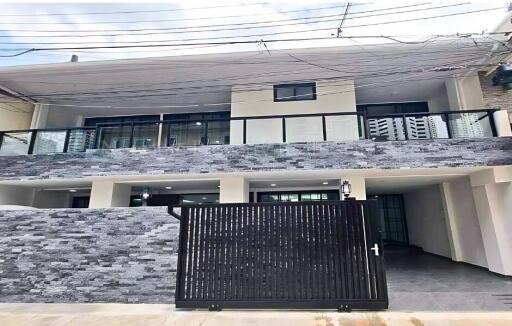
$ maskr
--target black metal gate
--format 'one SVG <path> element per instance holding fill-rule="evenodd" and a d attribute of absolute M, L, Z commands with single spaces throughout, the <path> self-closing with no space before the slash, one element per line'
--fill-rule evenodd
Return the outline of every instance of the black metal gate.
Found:
<path fill-rule="evenodd" d="M 323 202 L 218 204 L 181 206 L 178 268 L 177 273 L 176 308 L 207 308 L 211 309 L 234 308 L 338 309 L 342 310 L 361 309 L 386 309 L 388 305 L 386 282 L 382 256 L 379 252 L 381 245 L 379 231 L 371 220 L 377 216 L 375 201 L 348 200 Z"/>

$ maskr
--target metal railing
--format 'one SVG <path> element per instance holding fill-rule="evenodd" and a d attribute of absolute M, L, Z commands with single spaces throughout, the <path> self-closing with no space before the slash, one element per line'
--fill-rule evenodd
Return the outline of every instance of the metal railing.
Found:
<path fill-rule="evenodd" d="M 448 111 L 432 113 L 419 113 L 376 115 L 367 115 L 357 112 L 324 113 L 221 118 L 197 120 L 169 120 L 114 123 L 101 123 L 93 127 L 17 130 L 0 132 L 0 155 L 13 155 L 81 152 L 91 149 L 137 148 L 234 144 L 282 143 L 373 139 L 377 141 L 394 140 L 493 137 L 497 136 L 493 114 L 496 109 L 480 110 Z"/>

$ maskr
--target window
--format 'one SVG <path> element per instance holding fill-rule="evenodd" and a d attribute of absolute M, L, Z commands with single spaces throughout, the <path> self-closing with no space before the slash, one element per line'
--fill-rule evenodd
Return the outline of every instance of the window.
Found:
<path fill-rule="evenodd" d="M 283 192 L 262 192 L 258 193 L 258 202 L 288 202 L 311 201 L 322 201 L 339 200 L 339 190 L 327 190 L 325 191 L 305 191 Z"/>
<path fill-rule="evenodd" d="M 428 112 L 428 102 L 405 102 L 403 103 L 396 103 L 374 104 L 369 104 L 357 105 L 357 112 L 364 113 L 369 117 L 374 116 L 392 114 L 422 113 Z"/>
<path fill-rule="evenodd" d="M 229 110 L 224 112 L 216 112 L 192 114 L 168 114 L 164 115 L 164 120 L 171 120 L 175 122 L 163 125 L 163 134 L 168 136 L 168 142 L 163 141 L 163 144 L 167 143 L 171 146 L 176 145 L 206 145 L 204 144 L 214 145 L 229 144 L 230 142 L 230 114 Z M 214 120 L 219 119 L 216 121 L 210 121 L 206 124 L 202 121 L 209 120 Z M 178 120 L 191 120 L 181 122 Z"/>
<path fill-rule="evenodd" d="M 274 85 L 274 102 L 292 101 L 311 100 L 316 100 L 316 83 L 304 83 L 302 84 L 290 84 Z"/>

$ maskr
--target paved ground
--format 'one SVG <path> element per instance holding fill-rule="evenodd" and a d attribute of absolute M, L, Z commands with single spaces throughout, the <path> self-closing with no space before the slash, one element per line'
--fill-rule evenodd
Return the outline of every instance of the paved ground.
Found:
<path fill-rule="evenodd" d="M 69 325 L 78 326 L 92 326 L 96 325 L 107 326 L 115 325 L 120 326 L 138 325 L 151 326 L 156 325 L 221 326 L 241 325 L 262 326 L 276 325 L 283 326 L 384 326 L 388 325 L 399 326 L 464 326 L 485 325 L 508 326 L 512 325 L 512 313 L 501 312 L 487 313 L 450 313 L 446 312 L 432 313 L 423 312 L 409 313 L 404 312 L 352 313 L 288 311 L 227 311 L 217 312 L 195 311 L 175 311 L 172 305 L 86 304 L 0 304 L 0 326 L 26 326 L 30 325 L 59 326 Z"/>
<path fill-rule="evenodd" d="M 512 311 L 512 277 L 501 276 L 490 272 L 485 269 L 462 263 L 456 263 L 448 259 L 433 255 L 411 248 L 391 248 L 385 247 L 385 256 L 390 304 L 390 310 L 409 311 Z"/>

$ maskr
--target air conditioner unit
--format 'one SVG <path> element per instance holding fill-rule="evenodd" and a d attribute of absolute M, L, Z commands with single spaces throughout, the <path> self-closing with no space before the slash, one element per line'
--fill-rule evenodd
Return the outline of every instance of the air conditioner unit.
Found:
<path fill-rule="evenodd" d="M 496 73 L 492 80 L 494 86 L 498 86 L 499 85 L 503 86 L 508 89 L 512 89 L 512 64 L 500 64 L 496 70 Z"/>

